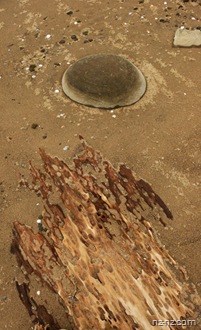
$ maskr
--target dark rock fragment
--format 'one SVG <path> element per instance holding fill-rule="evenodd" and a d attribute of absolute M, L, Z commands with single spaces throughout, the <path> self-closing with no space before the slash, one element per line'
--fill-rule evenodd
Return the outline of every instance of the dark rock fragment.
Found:
<path fill-rule="evenodd" d="M 35 72 L 36 65 L 35 64 L 31 64 L 29 67 L 29 71 L 31 72 Z"/>
<path fill-rule="evenodd" d="M 60 40 L 59 43 L 60 44 L 64 44 L 66 42 L 64 38 Z"/>
<path fill-rule="evenodd" d="M 84 43 L 88 43 L 93 41 L 93 39 L 91 38 L 87 38 L 89 39 L 85 39 L 84 42 Z"/>
<path fill-rule="evenodd" d="M 71 10 L 65 13 L 70 16 L 73 15 L 73 11 Z"/>
<path fill-rule="evenodd" d="M 31 126 L 32 129 L 36 129 L 39 125 L 37 123 L 33 123 Z"/>
<path fill-rule="evenodd" d="M 77 39 L 79 38 L 75 35 L 71 35 L 71 39 L 75 41 L 79 40 Z"/>

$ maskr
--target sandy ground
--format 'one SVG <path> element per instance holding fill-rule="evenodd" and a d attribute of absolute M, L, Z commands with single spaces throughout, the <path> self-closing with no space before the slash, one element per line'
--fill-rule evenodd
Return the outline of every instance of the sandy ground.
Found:
<path fill-rule="evenodd" d="M 201 294 L 201 215 L 200 192 L 201 166 L 200 146 L 201 128 L 200 114 L 201 100 L 200 79 L 201 69 L 200 64 L 201 48 L 174 48 L 172 44 L 174 33 L 178 26 L 193 27 L 200 27 L 201 7 L 199 1 L 168 1 L 147 0 L 143 1 L 127 0 L 91 0 L 79 1 L 50 0 L 46 3 L 38 0 L 0 0 L 0 27 L 1 39 L 0 56 L 1 60 L 0 79 L 1 106 L 0 119 L 0 154 L 1 158 L 0 187 L 1 194 L 0 201 L 1 222 L 0 231 L 0 329 L 27 330 L 32 328 L 31 321 L 18 296 L 15 286 L 15 278 L 21 276 L 15 257 L 9 252 L 12 238 L 12 224 L 14 219 L 36 227 L 36 220 L 42 209 L 42 203 L 36 196 L 18 187 L 19 173 L 29 176 L 28 162 L 31 158 L 35 164 L 40 164 L 38 149 L 43 146 L 50 155 L 58 156 L 69 162 L 77 149 L 80 133 L 95 148 L 99 150 L 116 166 L 121 162 L 128 164 L 138 176 L 149 182 L 153 188 L 167 204 L 174 216 L 174 220 L 169 222 L 166 230 L 158 223 L 153 223 L 162 242 L 179 264 L 186 268 L 190 279 Z M 110 111 L 90 108 L 74 103 L 65 96 L 61 89 L 61 77 L 66 68 L 76 60 L 84 56 L 99 53 L 112 53 L 121 55 L 130 60 L 140 68 L 146 77 L 148 86 L 145 96 L 137 103 L 131 106 Z"/>

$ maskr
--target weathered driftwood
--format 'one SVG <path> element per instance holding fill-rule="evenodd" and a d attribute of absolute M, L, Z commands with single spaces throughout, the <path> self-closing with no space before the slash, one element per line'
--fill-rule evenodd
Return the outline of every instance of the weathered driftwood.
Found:
<path fill-rule="evenodd" d="M 157 219 L 165 225 L 165 221 L 172 218 L 172 214 L 162 200 L 152 189 L 150 185 L 142 180 L 137 180 L 130 169 L 124 165 L 120 166 L 119 170 L 115 170 L 109 162 L 103 160 L 100 154 L 96 152 L 82 140 L 83 149 L 80 155 L 74 158 L 74 166 L 71 168 L 58 158 L 52 158 L 40 149 L 40 153 L 44 166 L 44 171 L 39 170 L 31 164 L 30 169 L 33 181 L 31 185 L 22 179 L 22 184 L 41 194 L 45 205 L 45 211 L 43 215 L 43 228 L 48 229 L 35 234 L 31 227 L 14 222 L 14 233 L 13 248 L 26 271 L 27 276 L 33 271 L 56 292 L 66 309 L 67 314 L 66 318 L 72 324 L 65 328 L 83 330 L 116 329 L 127 330 L 136 329 L 147 330 L 152 329 L 152 321 L 157 320 L 186 320 L 195 316 L 196 304 L 199 304 L 198 298 L 192 299 L 192 288 L 186 283 L 181 284 L 176 277 L 174 270 L 176 266 L 175 262 L 157 240 L 150 222 Z M 48 315 L 47 311 L 41 314 L 41 310 L 30 296 L 28 284 L 17 284 L 22 300 L 29 310 L 30 315 L 35 314 L 38 324 L 36 329 L 45 329 L 45 323 L 49 324 L 49 329 L 59 329 L 61 325 L 54 315 Z M 186 328 L 179 326 L 162 326 L 156 325 L 154 329 L 181 329 Z M 35 308 L 30 306 L 34 304 Z"/>

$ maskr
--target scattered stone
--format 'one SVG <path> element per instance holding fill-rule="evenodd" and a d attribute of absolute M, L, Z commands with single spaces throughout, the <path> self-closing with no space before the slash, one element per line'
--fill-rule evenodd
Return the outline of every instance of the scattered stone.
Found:
<path fill-rule="evenodd" d="M 66 40 L 64 38 L 60 40 L 59 43 L 60 44 L 65 44 Z"/>
<path fill-rule="evenodd" d="M 165 19 L 161 18 L 160 20 L 159 18 L 159 22 L 165 23 L 170 21 L 168 20 L 170 19 Z"/>
<path fill-rule="evenodd" d="M 35 38 L 39 38 L 38 37 L 40 33 L 40 31 L 37 31 L 35 34 Z"/>
<path fill-rule="evenodd" d="M 71 39 L 75 41 L 79 40 L 77 39 L 79 38 L 75 35 L 71 35 Z"/>
<path fill-rule="evenodd" d="M 51 34 L 47 34 L 45 38 L 46 39 L 50 39 L 51 38 Z"/>
<path fill-rule="evenodd" d="M 47 230 L 48 229 L 44 227 L 42 223 L 43 217 L 44 216 L 40 215 L 39 216 L 36 222 L 37 222 L 38 230 L 40 232 L 46 232 Z"/>
<path fill-rule="evenodd" d="M 33 123 L 31 126 L 32 129 L 34 129 L 38 128 L 39 125 L 37 123 Z"/>
<path fill-rule="evenodd" d="M 86 40 L 85 38 L 84 43 L 88 43 L 93 41 L 93 39 L 91 38 L 87 39 Z"/>
<path fill-rule="evenodd" d="M 182 28 L 178 28 L 175 33 L 174 40 L 173 42 L 174 46 L 181 47 L 182 47 L 201 46 L 201 32 L 199 29 L 191 30 L 186 29 Z"/>
<path fill-rule="evenodd" d="M 85 31 L 83 31 L 82 34 L 84 35 L 88 35 L 89 31 L 87 30 Z"/>
<path fill-rule="evenodd" d="M 29 67 L 29 71 L 31 72 L 35 72 L 36 65 L 35 64 L 31 64 Z"/>
<path fill-rule="evenodd" d="M 9 299 L 8 298 L 7 296 L 3 296 L 0 298 L 1 302 L 5 302 Z"/>
<path fill-rule="evenodd" d="M 73 15 L 73 11 L 71 10 L 65 13 L 70 16 Z"/>

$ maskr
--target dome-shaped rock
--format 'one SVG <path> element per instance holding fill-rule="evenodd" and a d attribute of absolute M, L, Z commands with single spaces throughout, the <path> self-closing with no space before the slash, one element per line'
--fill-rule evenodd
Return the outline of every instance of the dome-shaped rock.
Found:
<path fill-rule="evenodd" d="M 108 54 L 101 54 L 97 55 L 92 55 L 82 58 L 69 67 L 65 72 L 62 79 L 62 87 L 65 94 L 71 99 L 82 104 L 99 108 L 108 108 L 108 109 L 125 106 L 135 103 L 142 97 L 146 90 L 146 81 L 140 70 L 130 62 L 121 56 Z"/>

